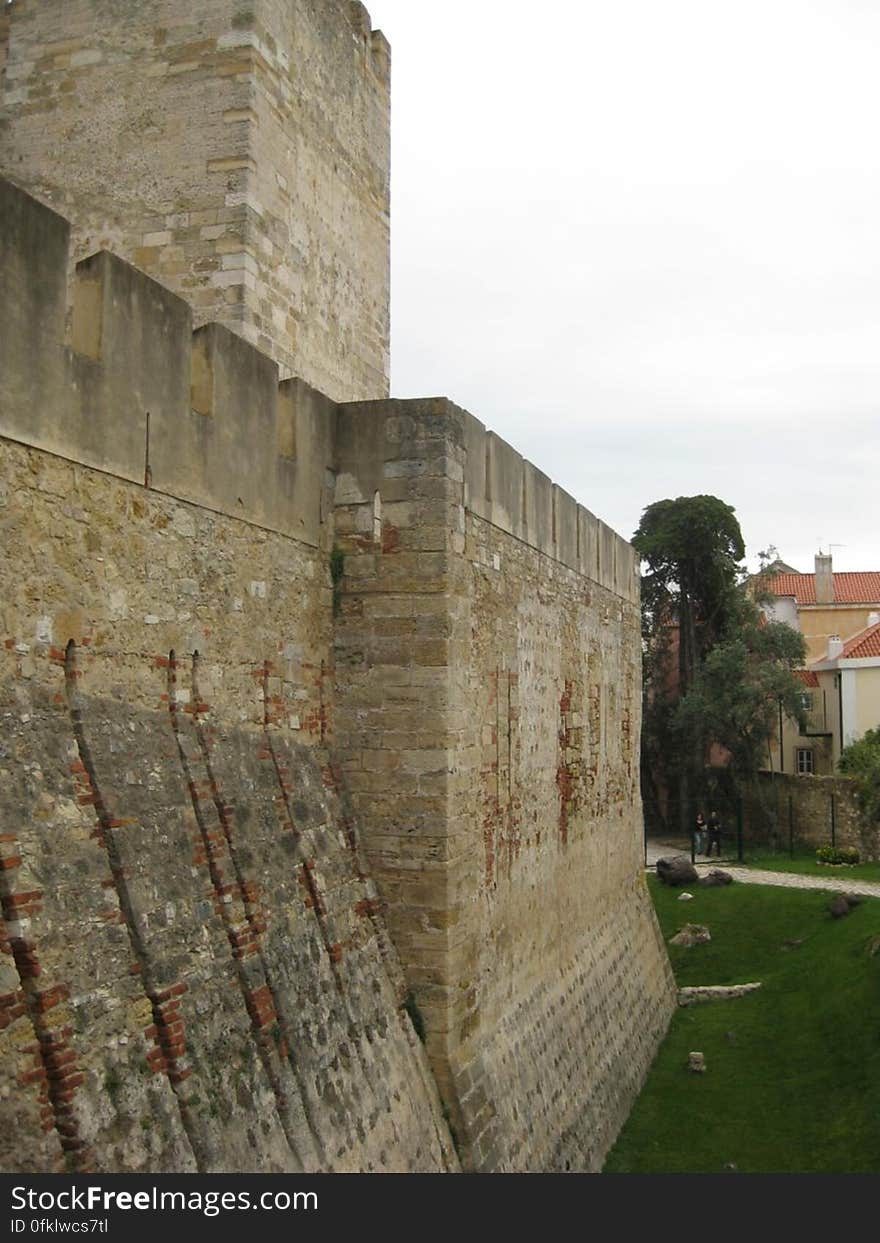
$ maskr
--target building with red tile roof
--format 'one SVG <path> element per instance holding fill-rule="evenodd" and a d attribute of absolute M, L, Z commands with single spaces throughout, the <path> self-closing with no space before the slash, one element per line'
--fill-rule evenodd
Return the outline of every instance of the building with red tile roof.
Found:
<path fill-rule="evenodd" d="M 880 572 L 833 572 L 833 599 L 824 603 L 849 604 L 871 606 L 880 605 Z M 783 573 L 768 582 L 775 595 L 793 597 L 800 606 L 813 605 L 821 602 L 817 600 L 816 573 Z"/>
<path fill-rule="evenodd" d="M 852 660 L 880 657 L 880 622 L 867 628 L 864 632 L 855 636 L 846 643 L 841 653 L 841 659 Z"/>
<path fill-rule="evenodd" d="M 796 722 L 782 718 L 777 739 L 771 749 L 773 770 L 808 775 L 834 772 L 842 749 L 880 723 L 880 571 L 834 572 L 831 555 L 817 554 L 813 574 L 800 573 L 778 561 L 767 569 L 759 582 L 776 597 L 761 605 L 768 616 L 801 630 L 808 645 L 808 668 L 798 672 L 804 687 L 805 728 L 802 732 Z"/>
<path fill-rule="evenodd" d="M 773 593 L 777 599 L 766 610 L 777 620 L 783 620 L 801 631 L 807 643 L 809 662 L 817 660 L 827 653 L 829 640 L 840 638 L 845 640 L 868 628 L 872 612 L 880 612 L 880 571 L 850 572 L 833 572 L 832 557 L 821 553 L 816 555 L 814 573 L 799 573 L 780 562 L 774 563 L 761 577 L 761 584 Z"/>
<path fill-rule="evenodd" d="M 861 631 L 845 641 L 838 639 L 831 642 L 824 658 L 811 664 L 810 672 L 816 675 L 827 701 L 829 693 L 836 696 L 837 704 L 832 737 L 835 764 L 842 748 L 861 737 L 869 730 L 880 726 L 880 613 L 875 611 L 870 616 L 870 624 Z"/>

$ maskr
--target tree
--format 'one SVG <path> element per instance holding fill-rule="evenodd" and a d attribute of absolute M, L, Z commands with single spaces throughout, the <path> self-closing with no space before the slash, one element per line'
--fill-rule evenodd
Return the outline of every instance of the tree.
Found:
<path fill-rule="evenodd" d="M 766 621 L 756 604 L 738 587 L 736 604 L 728 616 L 726 632 L 707 654 L 696 675 L 692 688 L 680 701 L 677 709 L 678 719 L 697 718 L 700 732 L 727 750 L 730 770 L 735 778 L 746 781 L 756 772 L 766 754 L 767 743 L 774 734 L 780 706 L 786 716 L 799 721 L 803 718 L 803 683 L 792 674 L 805 659 L 805 645 L 802 635 L 784 623 Z"/>
<path fill-rule="evenodd" d="M 735 785 L 755 772 L 772 733 L 779 707 L 796 718 L 802 714 L 802 686 L 792 671 L 804 661 L 803 638 L 782 623 L 767 622 L 747 593 L 741 563 L 746 551 L 734 509 L 714 496 L 695 496 L 657 502 L 646 509 L 632 542 L 646 564 L 642 585 L 645 692 L 642 757 L 643 789 L 647 813 L 662 822 L 659 792 L 663 788 L 677 805 L 680 830 L 688 833 L 694 796 L 705 794 L 707 757 L 712 743 L 725 747 L 728 757 L 726 780 Z"/>
<path fill-rule="evenodd" d="M 869 821 L 880 822 L 880 726 L 874 729 L 868 730 L 862 738 L 846 747 L 841 752 L 839 764 L 840 771 L 854 779 L 860 805 Z"/>
<path fill-rule="evenodd" d="M 691 785 L 702 764 L 705 746 L 699 719 L 693 715 L 676 718 L 676 709 L 694 684 L 698 668 L 723 627 L 736 585 L 738 564 L 744 555 L 742 535 L 732 507 L 715 497 L 707 495 L 658 501 L 646 508 L 632 542 L 647 567 L 642 580 L 643 632 L 645 643 L 645 702 L 643 742 L 646 806 L 659 813 L 659 786 L 678 801 L 680 827 L 686 834 L 689 822 Z"/>

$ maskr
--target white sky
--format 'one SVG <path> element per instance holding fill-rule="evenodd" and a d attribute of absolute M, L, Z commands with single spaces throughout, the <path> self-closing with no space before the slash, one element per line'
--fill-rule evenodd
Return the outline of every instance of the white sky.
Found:
<path fill-rule="evenodd" d="M 810 572 L 820 542 L 840 570 L 880 569 L 880 0 L 545 0 L 368 0 L 369 12 L 392 44 L 392 392 L 399 397 L 446 395 L 473 413 L 623 535 L 630 538 L 646 505 L 665 497 L 711 492 L 736 507 L 750 557 L 772 542 L 791 565 Z"/>

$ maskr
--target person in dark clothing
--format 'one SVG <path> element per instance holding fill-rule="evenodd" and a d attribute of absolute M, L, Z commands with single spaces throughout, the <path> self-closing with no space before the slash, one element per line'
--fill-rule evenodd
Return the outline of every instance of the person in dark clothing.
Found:
<path fill-rule="evenodd" d="M 706 845 L 707 825 L 701 810 L 696 815 L 693 831 L 693 850 L 694 854 L 706 854 Z"/>
<path fill-rule="evenodd" d="M 720 858 L 721 852 L 720 843 L 721 823 L 717 811 L 712 811 L 708 821 L 708 841 L 707 856 L 711 857 L 714 848 L 717 858 Z"/>

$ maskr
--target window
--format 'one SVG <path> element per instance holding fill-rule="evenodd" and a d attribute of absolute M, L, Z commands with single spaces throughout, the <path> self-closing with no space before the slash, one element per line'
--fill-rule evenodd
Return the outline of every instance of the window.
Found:
<path fill-rule="evenodd" d="M 814 758 L 812 749 L 802 748 L 796 748 L 796 770 L 798 774 L 814 774 Z"/>

